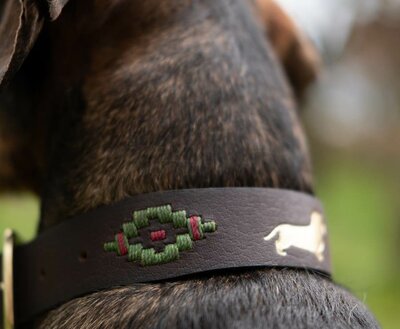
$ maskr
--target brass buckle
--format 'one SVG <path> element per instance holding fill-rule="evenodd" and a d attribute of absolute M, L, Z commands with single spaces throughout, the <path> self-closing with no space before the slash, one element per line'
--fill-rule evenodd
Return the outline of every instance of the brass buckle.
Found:
<path fill-rule="evenodd" d="M 14 235 L 12 229 L 5 229 L 3 236 L 4 239 L 3 244 L 3 255 L 2 259 L 3 265 L 3 272 L 2 274 L 3 282 L 1 282 L 1 288 L 3 291 L 3 319 L 4 329 L 14 329 L 14 304 L 13 281 L 13 259 L 14 239 Z"/>

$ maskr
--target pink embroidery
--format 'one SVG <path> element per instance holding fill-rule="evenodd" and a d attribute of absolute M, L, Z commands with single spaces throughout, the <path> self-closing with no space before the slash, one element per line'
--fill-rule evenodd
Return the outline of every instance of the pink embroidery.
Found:
<path fill-rule="evenodd" d="M 128 252 L 128 250 L 126 246 L 125 247 L 124 234 L 122 233 L 118 233 L 117 236 L 118 245 L 119 249 L 121 255 L 126 255 Z"/>
<path fill-rule="evenodd" d="M 199 229 L 199 220 L 198 216 L 191 216 L 190 219 L 190 223 L 192 231 L 194 241 L 195 240 L 199 240 L 201 239 L 201 235 Z"/>
<path fill-rule="evenodd" d="M 166 234 L 165 230 L 160 230 L 158 231 L 154 231 L 150 233 L 151 240 L 154 241 L 164 240 L 166 238 Z"/>

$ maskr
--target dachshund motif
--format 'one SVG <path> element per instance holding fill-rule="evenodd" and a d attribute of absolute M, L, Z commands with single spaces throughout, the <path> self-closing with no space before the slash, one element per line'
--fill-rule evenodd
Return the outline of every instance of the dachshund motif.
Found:
<path fill-rule="evenodd" d="M 271 233 L 264 237 L 264 240 L 268 241 L 278 236 L 277 240 L 275 242 L 276 250 L 279 255 L 283 256 L 287 256 L 287 250 L 291 247 L 296 247 L 310 252 L 314 254 L 321 263 L 324 259 L 324 254 L 325 246 L 324 237 L 326 233 L 326 228 L 322 216 L 319 212 L 313 212 L 311 216 L 310 224 L 306 226 L 302 226 L 286 224 L 279 225 L 272 230 Z"/>

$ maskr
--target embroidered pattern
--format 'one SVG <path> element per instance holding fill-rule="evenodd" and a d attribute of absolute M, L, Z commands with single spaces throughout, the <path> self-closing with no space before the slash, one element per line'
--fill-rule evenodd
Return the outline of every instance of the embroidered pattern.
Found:
<path fill-rule="evenodd" d="M 181 251 L 191 250 L 193 247 L 193 242 L 204 238 L 205 233 L 215 232 L 217 228 L 215 221 L 208 221 L 204 222 L 200 216 L 189 216 L 188 218 L 185 210 L 172 211 L 171 205 L 156 207 L 151 207 L 146 209 L 133 212 L 132 220 L 122 225 L 122 232 L 116 233 L 114 241 L 108 242 L 104 244 L 104 251 L 113 252 L 120 256 L 128 255 L 128 259 L 133 262 L 137 261 L 143 266 L 160 264 L 170 262 L 178 259 Z M 175 243 L 165 243 L 163 251 L 157 252 L 154 247 L 149 248 L 145 248 L 142 242 L 130 243 L 131 239 L 137 240 L 140 236 L 139 231 L 150 226 L 150 220 L 156 220 L 161 224 L 166 224 L 171 223 L 174 229 L 185 229 L 185 232 L 181 233 L 175 235 L 176 239 Z M 150 240 L 153 242 L 166 240 L 168 234 L 163 228 L 150 232 Z"/>

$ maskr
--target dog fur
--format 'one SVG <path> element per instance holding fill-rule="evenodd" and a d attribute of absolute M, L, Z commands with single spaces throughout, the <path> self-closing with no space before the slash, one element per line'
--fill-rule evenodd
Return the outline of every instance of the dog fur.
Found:
<path fill-rule="evenodd" d="M 219 186 L 261 186 L 283 188 L 313 193 L 311 170 L 306 144 L 296 111 L 296 106 L 284 69 L 292 69 L 292 61 L 305 66 L 315 67 L 303 51 L 292 49 L 306 47 L 304 42 L 297 42 L 298 34 L 293 25 L 281 24 L 271 42 L 268 24 L 271 13 L 278 8 L 268 0 L 260 10 L 260 3 L 247 0 L 177 0 L 156 1 L 100 0 L 69 1 L 56 21 L 45 23 L 38 40 L 24 64 L 2 96 L 1 112 L 16 127 L 14 137 L 22 140 L 13 148 L 4 148 L 1 167 L 10 169 L 0 173 L 0 181 L 4 188 L 13 180 L 39 191 L 42 200 L 41 231 L 75 214 L 137 194 L 159 190 Z M 206 277 L 199 275 L 183 280 L 141 285 L 112 289 L 73 300 L 37 320 L 34 325 L 44 328 L 378 328 L 377 323 L 365 307 L 347 292 L 322 275 L 301 270 L 266 269 L 258 271 L 231 271 Z M 278 47 L 280 38 L 291 38 L 290 56 Z"/>

